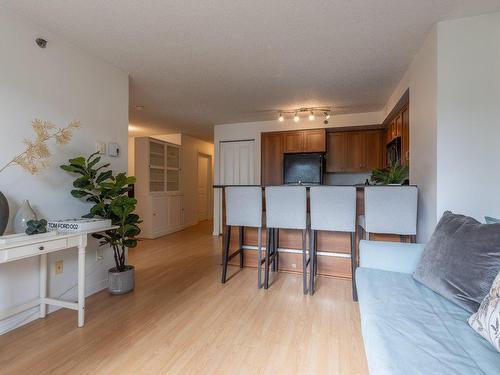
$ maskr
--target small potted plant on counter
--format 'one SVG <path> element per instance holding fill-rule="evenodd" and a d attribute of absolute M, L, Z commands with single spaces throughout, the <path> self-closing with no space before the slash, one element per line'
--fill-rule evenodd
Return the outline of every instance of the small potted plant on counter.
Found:
<path fill-rule="evenodd" d="M 408 181 L 409 177 L 409 170 L 408 166 L 402 165 L 397 162 L 388 167 L 384 169 L 378 169 L 373 171 L 371 177 L 371 181 L 376 184 L 383 185 L 402 185 Z"/>
<path fill-rule="evenodd" d="M 117 229 L 109 230 L 102 233 L 96 233 L 91 236 L 100 240 L 100 246 L 110 245 L 114 253 L 115 266 L 108 271 L 108 289 L 111 294 L 122 294 L 127 293 L 134 289 L 134 267 L 126 263 L 126 252 L 128 248 L 136 247 L 140 230 L 138 225 L 141 221 L 138 215 L 133 213 L 136 207 L 136 199 L 128 197 L 130 185 L 135 183 L 136 179 L 123 173 L 113 174 L 112 170 L 107 170 L 108 164 L 98 165 L 100 158 L 96 152 L 87 158 L 79 157 L 69 160 L 69 164 L 60 166 L 66 171 L 81 175 L 72 183 L 76 189 L 71 191 L 71 196 L 93 203 L 89 213 L 83 216 L 87 218 L 98 217 L 112 220 L 112 225 L 119 227 Z"/>

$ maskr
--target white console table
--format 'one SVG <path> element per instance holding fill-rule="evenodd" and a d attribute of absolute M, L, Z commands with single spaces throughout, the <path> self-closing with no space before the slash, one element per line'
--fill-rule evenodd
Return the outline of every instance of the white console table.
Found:
<path fill-rule="evenodd" d="M 54 305 L 78 311 L 78 327 L 83 327 L 84 323 L 85 297 L 85 256 L 88 234 L 89 234 L 117 228 L 111 227 L 98 230 L 65 234 L 58 234 L 51 236 L 40 236 L 34 235 L 18 241 L 6 244 L 0 244 L 0 264 L 14 261 L 31 257 L 40 257 L 40 293 L 39 298 L 19 306 L 14 307 L 4 312 L 0 315 L 0 319 L 3 319 L 39 305 L 40 309 L 40 317 L 45 318 L 47 311 L 47 305 Z M 74 248 L 78 250 L 78 295 L 77 302 L 71 302 L 47 297 L 47 254 L 63 250 L 69 248 Z"/>

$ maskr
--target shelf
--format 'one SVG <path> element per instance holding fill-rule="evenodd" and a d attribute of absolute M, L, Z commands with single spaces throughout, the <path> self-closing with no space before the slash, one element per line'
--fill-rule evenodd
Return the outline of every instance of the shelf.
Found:
<path fill-rule="evenodd" d="M 149 168 L 154 169 L 158 169 L 163 170 L 166 168 L 162 166 L 152 165 L 150 165 Z"/>
<path fill-rule="evenodd" d="M 162 156 L 166 155 L 162 152 L 158 152 L 150 151 L 150 155 Z"/>

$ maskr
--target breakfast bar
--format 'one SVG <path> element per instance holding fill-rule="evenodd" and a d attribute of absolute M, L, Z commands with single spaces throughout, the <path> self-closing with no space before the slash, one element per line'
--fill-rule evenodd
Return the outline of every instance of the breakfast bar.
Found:
<path fill-rule="evenodd" d="M 317 270 L 318 276 L 351 279 L 352 272 L 351 259 L 351 237 L 349 233 L 341 232 L 317 231 Z M 302 235 L 300 230 L 278 229 L 279 271 L 290 272 L 302 272 Z M 258 241 L 256 228 L 244 228 L 231 227 L 230 246 L 230 255 L 242 247 L 243 255 L 243 267 L 257 267 L 258 261 L 257 247 Z M 232 186 L 261 186 L 263 194 L 263 209 L 265 213 L 265 205 L 264 192 L 267 186 L 261 185 L 214 185 L 214 188 L 222 190 L 222 233 L 226 233 L 225 228 L 225 188 Z M 356 185 L 356 217 L 364 214 L 364 185 Z M 381 234 L 372 234 L 371 238 L 376 240 L 391 241 L 401 241 L 400 235 Z M 237 256 L 228 261 L 232 265 L 241 265 Z M 356 232 L 355 243 L 359 243 L 359 232 L 356 224 Z M 264 229 L 262 243 L 266 245 L 266 232 Z M 221 260 L 223 255 L 224 241 L 221 250 Z M 307 209 L 309 213 L 309 193 L 308 195 Z M 241 230 L 243 233 L 241 243 L 239 237 Z M 306 186 L 308 193 L 310 186 Z M 358 255 L 356 250 L 356 260 Z M 409 241 L 406 237 L 404 240 Z"/>

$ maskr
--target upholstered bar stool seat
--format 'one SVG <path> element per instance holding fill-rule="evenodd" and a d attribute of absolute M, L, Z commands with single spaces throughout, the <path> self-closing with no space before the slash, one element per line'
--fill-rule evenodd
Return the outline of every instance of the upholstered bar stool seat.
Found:
<path fill-rule="evenodd" d="M 314 294 L 315 288 L 315 275 L 317 272 L 317 230 L 324 231 L 345 232 L 350 233 L 351 241 L 350 249 L 351 255 L 352 284 L 353 298 L 357 300 L 355 280 L 356 256 L 355 253 L 356 206 L 356 188 L 348 186 L 315 186 L 310 188 L 310 201 L 311 233 L 310 237 L 311 261 L 312 261 L 310 279 L 310 295 Z"/>
<path fill-rule="evenodd" d="M 418 190 L 416 186 L 371 186 L 365 188 L 364 194 L 365 214 L 358 217 L 358 224 L 364 234 L 364 238 L 369 239 L 370 233 L 387 234 L 394 234 L 402 236 L 409 236 L 413 242 L 417 233 L 417 220 Z"/>
<path fill-rule="evenodd" d="M 223 262 L 223 266 L 221 282 L 226 283 L 227 269 L 229 260 L 238 255 L 240 256 L 240 267 L 243 268 L 244 256 L 243 245 L 244 227 L 252 227 L 258 229 L 258 287 L 261 288 L 262 243 L 262 228 L 263 224 L 262 203 L 262 191 L 261 187 L 245 187 L 227 187 L 225 191 L 226 223 L 226 228 L 224 249 Z M 239 246 L 238 250 L 229 255 L 229 249 L 231 234 L 231 226 L 239 227 Z"/>
<path fill-rule="evenodd" d="M 307 259 L 307 246 L 306 242 L 307 230 L 307 192 L 305 186 L 280 186 L 278 187 L 268 187 L 265 189 L 266 205 L 266 217 L 267 241 L 265 263 L 265 277 L 264 286 L 267 290 L 269 286 L 269 270 L 270 262 L 273 262 L 273 271 L 278 271 L 279 265 L 278 238 L 278 229 L 294 229 L 302 231 L 303 284 L 303 290 L 306 295 L 308 291 L 307 282 L 307 269 L 310 259 Z"/>

